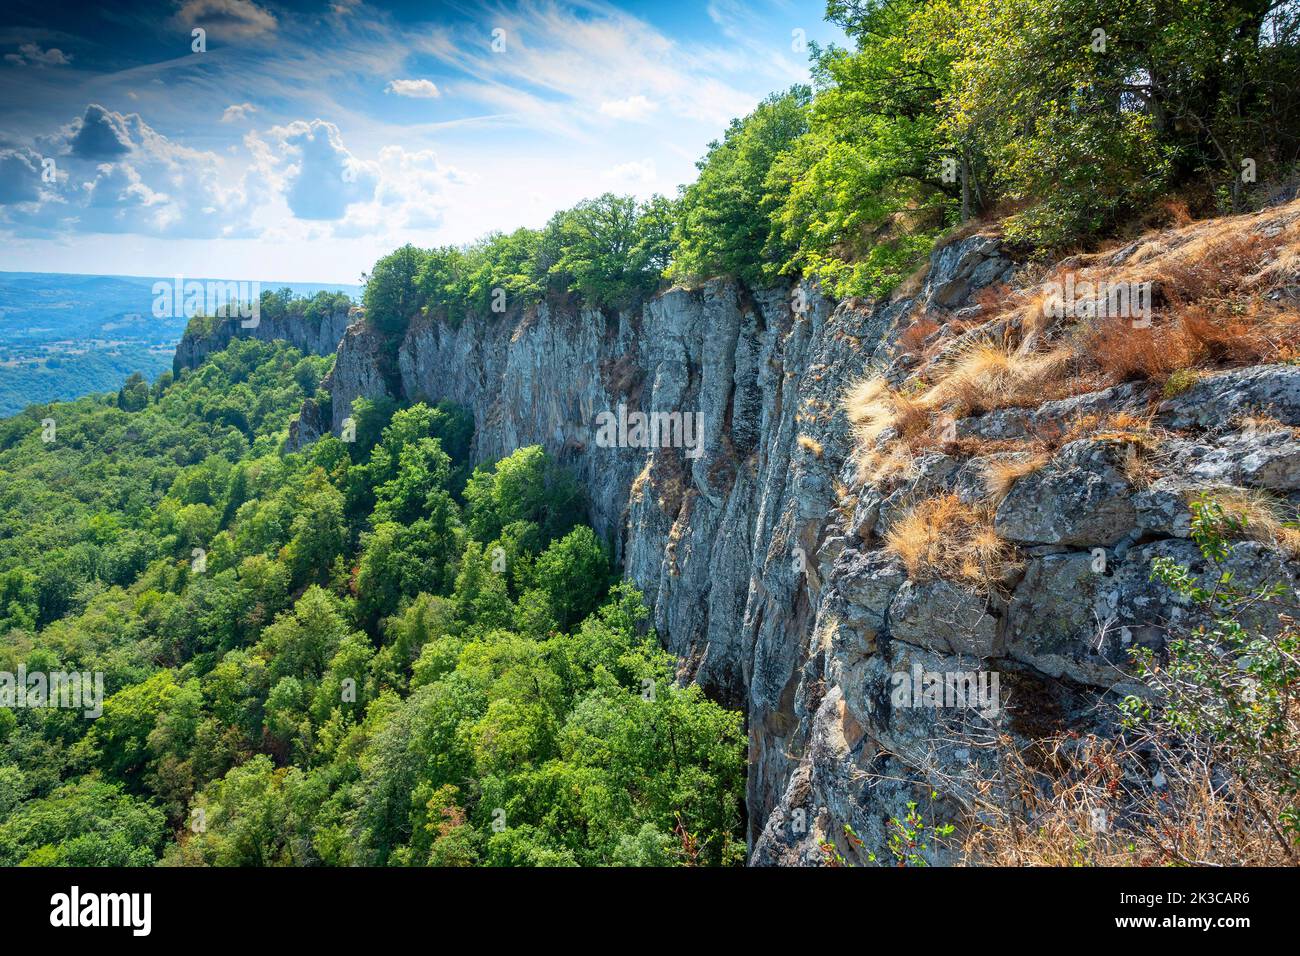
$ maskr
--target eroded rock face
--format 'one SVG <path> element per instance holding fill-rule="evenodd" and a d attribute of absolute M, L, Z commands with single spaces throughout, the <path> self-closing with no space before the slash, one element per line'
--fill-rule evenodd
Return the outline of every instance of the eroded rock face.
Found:
<path fill-rule="evenodd" d="M 896 567 L 871 570 L 860 586 L 878 595 L 856 594 L 847 578 L 835 598 L 848 622 L 842 631 L 817 622 L 830 579 L 857 535 L 829 535 L 828 518 L 844 487 L 836 488 L 849 450 L 847 425 L 837 411 L 842 390 L 873 360 L 891 357 L 893 335 L 916 301 L 834 306 L 811 289 L 753 291 L 729 281 L 713 281 L 696 290 L 671 289 L 633 316 L 543 305 L 525 315 L 451 325 L 415 320 L 394 355 L 384 354 L 385 340 L 362 324 L 341 340 L 330 380 L 331 408 L 305 406 L 290 441 L 298 446 L 342 425 L 356 397 L 398 394 L 405 399 L 455 400 L 472 410 L 476 423 L 473 454 L 479 462 L 496 460 L 525 445 L 539 443 L 573 468 L 590 493 L 592 525 L 610 541 L 626 575 L 643 590 L 661 640 L 681 661 L 681 675 L 747 712 L 751 731 L 750 820 L 756 838 L 788 789 L 808 747 L 835 750 L 842 735 L 811 739 L 816 712 L 825 707 L 816 644 L 832 635 L 866 655 L 904 577 Z M 993 238 L 975 236 L 939 251 L 921 297 L 940 306 L 1008 276 L 1013 267 Z M 697 448 L 610 448 L 597 443 L 597 417 L 622 405 L 628 412 L 697 414 L 703 438 Z M 985 646 L 994 640 L 991 621 L 976 630 Z M 923 601 L 908 613 L 925 628 Z"/>
<path fill-rule="evenodd" d="M 1269 416 L 1291 426 L 1300 425 L 1300 366 L 1284 365 L 1269 365 L 1217 374 L 1198 379 L 1190 388 L 1164 403 L 1160 410 L 1160 421 L 1172 428 L 1221 428 L 1237 416 L 1256 414 Z"/>
<path fill-rule="evenodd" d="M 206 334 L 194 336 L 188 329 L 178 344 L 173 361 L 173 373 L 179 375 L 183 369 L 193 369 L 203 362 L 208 355 L 225 349 L 234 338 L 247 337 L 269 342 L 279 340 L 284 341 L 305 353 L 315 355 L 328 355 L 334 353 L 349 326 L 360 318 L 359 310 L 354 309 L 349 311 L 340 311 L 324 317 L 318 321 L 289 316 L 274 319 L 262 315 L 252 327 L 246 328 L 244 323 L 253 321 L 232 317 L 221 322 Z"/>
<path fill-rule="evenodd" d="M 872 365 L 899 382 L 909 367 L 893 342 L 917 310 L 941 316 L 969 307 L 972 293 L 1010 277 L 1014 268 L 994 239 L 976 235 L 937 251 L 916 299 L 835 306 L 810 289 L 753 291 L 726 280 L 668 292 L 628 315 L 544 305 L 527 313 L 452 326 L 417 319 L 395 348 L 362 325 L 350 329 L 338 346 L 329 407 L 305 406 L 291 441 L 300 444 L 340 425 L 359 395 L 457 401 L 475 414 L 474 459 L 492 462 L 524 445 L 539 444 L 573 468 L 590 495 L 591 521 L 645 597 L 661 641 L 680 661 L 680 675 L 746 712 L 749 735 L 748 811 L 753 864 L 815 865 L 826 861 L 823 842 L 861 863 L 868 852 L 888 861 L 889 820 L 984 759 L 970 741 L 996 730 L 1023 736 L 1066 727 L 1095 726 L 1103 694 L 1125 690 L 1127 648 L 1161 639 L 1154 622 L 1190 613 L 1149 579 L 1152 557 L 1198 558 L 1188 536 L 1187 489 L 1223 476 L 1262 488 L 1295 489 L 1295 455 L 1290 431 L 1251 436 L 1223 424 L 1259 404 L 1287 425 L 1300 421 L 1300 369 L 1280 367 L 1209 377 L 1162 407 L 1163 419 L 1188 423 L 1186 468 L 1139 487 L 1130 482 L 1123 443 L 1078 440 L 1013 485 L 997 510 L 996 528 L 1022 547 L 1024 568 L 999 597 L 982 597 L 942 582 L 913 581 L 880 544 L 889 525 L 921 498 L 943 491 L 982 501 L 982 463 L 929 454 L 888 495 L 856 482 L 840 399 L 845 387 Z M 959 437 L 1020 438 L 1078 415 L 1118 410 L 1146 398 L 1127 387 L 957 423 Z M 598 440 L 598 415 L 630 412 L 697 414 L 701 439 L 696 447 L 603 447 Z M 1236 544 L 1231 561 L 1246 581 L 1275 572 L 1295 584 L 1295 563 L 1264 544 Z M 996 706 L 936 707 L 923 690 L 944 687 L 997 689 Z M 929 808 L 936 823 L 956 817 L 958 806 L 942 798 Z M 859 849 L 845 841 L 845 823 L 864 841 Z"/>
<path fill-rule="evenodd" d="M 1136 514 L 1132 499 L 1133 490 L 1124 473 L 1124 457 L 1131 447 L 1112 442 L 1080 440 L 1067 444 L 1051 462 L 1016 482 L 997 509 L 995 528 L 1004 538 L 1018 543 L 1034 545 L 1112 545 L 1134 527 Z"/>

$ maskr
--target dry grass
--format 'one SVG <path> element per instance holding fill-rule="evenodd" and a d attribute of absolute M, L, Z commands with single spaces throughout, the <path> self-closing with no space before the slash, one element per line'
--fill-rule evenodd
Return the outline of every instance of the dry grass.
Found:
<path fill-rule="evenodd" d="M 1274 866 L 1295 863 L 1269 835 L 1262 816 L 1279 817 L 1287 807 L 1281 795 L 1265 795 L 1263 805 L 1257 805 L 1258 793 L 1248 797 L 1240 781 L 1219 775 L 1203 760 L 1166 765 L 1167 785 L 1159 791 L 1144 784 L 1153 777 L 1144 755 L 1114 740 L 1066 734 L 1034 742 L 1029 748 L 1019 749 L 1005 735 L 996 742 L 1000 754 L 998 780 L 977 780 L 969 799 L 973 822 L 961 836 L 960 848 L 965 866 Z"/>
<path fill-rule="evenodd" d="M 822 459 L 824 450 L 822 444 L 811 436 L 804 434 L 800 434 L 797 439 L 798 446 L 814 455 L 818 459 Z"/>
<path fill-rule="evenodd" d="M 991 509 L 969 506 L 951 493 L 922 501 L 890 527 L 885 537 L 884 549 L 898 557 L 912 579 L 917 581 L 941 579 L 963 584 L 985 593 L 997 589 L 1019 567 L 1013 546 L 998 536 L 993 527 Z"/>
<path fill-rule="evenodd" d="M 993 505 L 999 505 L 1019 479 L 1037 471 L 1049 460 L 1047 455 L 1042 453 L 1031 453 L 1017 457 L 993 459 L 984 465 L 984 480 L 985 488 Z"/>
<path fill-rule="evenodd" d="M 897 341 L 899 347 L 903 353 L 913 353 L 919 351 L 927 339 L 940 328 L 940 323 L 930 318 L 922 317 L 910 323 L 899 335 Z"/>
<path fill-rule="evenodd" d="M 1300 313 L 1252 300 L 1211 306 L 1202 303 L 1183 307 L 1175 317 L 1164 319 L 1147 327 L 1136 327 L 1130 320 L 1115 318 L 1101 321 L 1080 336 L 1080 350 L 1111 383 L 1138 380 L 1165 382 L 1172 374 L 1196 367 L 1215 368 L 1284 361 L 1300 354 Z"/>
<path fill-rule="evenodd" d="M 1251 299 L 1244 302 L 1231 302 L 1216 309 L 1201 305 L 1188 307 L 1178 317 L 1178 323 L 1191 348 L 1196 352 L 1197 363 L 1215 366 L 1251 364 L 1284 361 L 1296 356 L 1300 342 L 1300 312 Z"/>
<path fill-rule="evenodd" d="M 1190 346 L 1175 323 L 1142 328 L 1134 326 L 1130 320 L 1116 318 L 1102 321 L 1081 336 L 1082 351 L 1110 382 L 1119 383 L 1136 380 L 1162 381 L 1175 371 L 1193 364 Z"/>
<path fill-rule="evenodd" d="M 1272 496 L 1264 492 L 1234 488 L 1215 492 L 1214 498 L 1223 508 L 1225 513 L 1235 517 L 1243 523 L 1241 537 L 1275 546 L 1293 558 L 1300 558 L 1300 528 L 1290 526 L 1295 523 L 1287 518 L 1285 505 Z"/>
<path fill-rule="evenodd" d="M 1293 287 L 1300 279 L 1300 242 L 1295 241 L 1300 226 L 1292 226 L 1283 236 L 1290 240 L 1285 246 L 1276 250 L 1274 255 L 1249 277 L 1249 283 L 1252 287 L 1263 288 Z"/>
<path fill-rule="evenodd" d="M 1008 301 L 1013 293 L 1009 285 L 1003 283 L 985 287 L 977 291 L 973 297 L 974 302 L 986 313 L 997 313 L 1005 310 Z"/>
<path fill-rule="evenodd" d="M 841 404 L 848 420 L 855 429 L 870 429 L 869 434 L 873 437 L 877 436 L 887 428 L 892 420 L 893 412 L 888 382 L 881 376 L 869 376 L 856 382 L 846 390 Z"/>
<path fill-rule="evenodd" d="M 1270 237 L 1242 230 L 1230 231 L 1232 220 L 1227 220 L 1227 229 L 1211 230 L 1206 237 L 1194 239 L 1163 262 L 1157 277 L 1165 297 L 1173 306 L 1184 305 L 1231 296 L 1264 268 L 1278 250 L 1289 243 L 1285 231 Z"/>
<path fill-rule="evenodd" d="M 855 448 L 853 455 L 860 482 L 878 481 L 898 472 L 925 443 L 924 436 L 934 423 L 934 417 L 922 402 L 891 388 L 882 376 L 870 376 L 853 384 L 844 395 L 841 405 L 854 432 Z M 890 448 L 882 449 L 876 447 L 883 436 L 891 429 L 896 440 Z"/>
<path fill-rule="evenodd" d="M 1069 348 L 1053 348 L 1045 351 L 1029 352 L 1012 351 L 990 341 L 980 341 L 963 348 L 951 360 L 934 387 L 926 394 L 925 403 L 931 406 L 940 406 L 957 418 L 1008 407 L 1032 407 L 1062 394 L 1062 384 L 1068 378 L 1075 357 Z"/>

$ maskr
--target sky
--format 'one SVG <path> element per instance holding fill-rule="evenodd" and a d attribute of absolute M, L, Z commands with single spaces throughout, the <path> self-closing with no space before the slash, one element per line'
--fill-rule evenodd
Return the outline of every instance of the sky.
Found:
<path fill-rule="evenodd" d="M 552 212 L 603 192 L 670 195 L 696 175 L 695 162 L 728 125 L 769 94 L 809 80 L 808 44 L 844 41 L 839 29 L 824 21 L 824 0 L 677 0 L 367 3 L 356 0 L 169 0 L 80 4 L 7 0 L 0 18 L 0 270 L 355 283 L 377 258 L 407 241 L 424 246 L 467 243 L 493 230 L 542 225 Z"/>

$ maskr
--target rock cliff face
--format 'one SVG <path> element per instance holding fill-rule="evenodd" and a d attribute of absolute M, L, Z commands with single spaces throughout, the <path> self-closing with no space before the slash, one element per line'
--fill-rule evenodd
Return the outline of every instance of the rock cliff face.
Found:
<path fill-rule="evenodd" d="M 241 319 L 234 317 L 218 321 L 214 327 L 202 333 L 187 329 L 177 347 L 173 362 L 173 374 L 179 374 L 182 370 L 196 368 L 208 355 L 226 348 L 233 338 L 248 337 L 264 341 L 283 340 L 306 354 L 329 355 L 334 353 L 350 323 L 359 317 L 359 310 L 335 312 L 317 321 L 291 316 L 276 318 L 261 316 L 254 327 L 245 328 Z"/>
<path fill-rule="evenodd" d="M 725 280 L 668 291 L 631 316 L 542 305 L 524 315 L 451 326 L 416 320 L 396 350 L 363 322 L 346 329 L 327 386 L 334 396 L 329 414 L 309 402 L 290 438 L 299 445 L 340 426 L 357 396 L 457 401 L 474 411 L 476 460 L 491 461 L 536 442 L 573 467 L 589 491 L 593 526 L 610 541 L 627 577 L 643 590 L 661 640 L 680 660 L 680 675 L 747 713 L 750 748 L 748 808 L 753 864 L 818 864 L 828 840 L 848 854 L 887 856 L 888 820 L 980 759 L 971 742 L 994 726 L 1023 737 L 1052 728 L 1097 726 L 1097 700 L 1128 688 L 1118 668 L 1132 642 L 1159 643 L 1158 622 L 1189 613 L 1149 579 L 1151 557 L 1168 554 L 1204 571 L 1188 533 L 1186 489 L 1227 483 L 1293 494 L 1300 482 L 1300 368 L 1274 365 L 1210 376 L 1159 407 L 1160 420 L 1178 431 L 1154 480 L 1135 485 L 1114 445 L 1087 437 L 1065 444 L 1051 461 L 1017 481 L 996 509 L 996 529 L 1024 558 L 998 591 L 984 597 L 942 581 L 913 581 L 881 539 L 912 502 L 942 492 L 970 501 L 984 495 L 979 459 L 921 454 L 889 494 L 857 480 L 849 425 L 839 407 L 845 387 L 871 367 L 900 382 L 915 359 L 898 345 L 898 332 L 920 314 L 939 318 L 938 338 L 960 335 L 947 321 L 980 313 L 972 295 L 1017 274 L 995 238 L 976 235 L 938 249 L 913 293 L 887 302 L 833 304 L 806 287 L 758 292 Z M 1114 410 L 1159 399 L 1133 384 L 1026 408 L 1004 409 L 956 421 L 957 435 L 1006 438 L 1095 409 Z M 995 672 L 1001 706 L 951 710 L 896 704 L 897 675 L 924 672 Z M 703 432 L 699 447 L 602 447 L 599 415 L 623 412 L 698 413 Z M 1268 543 L 1247 540 L 1234 546 L 1228 564 L 1244 579 L 1298 581 L 1296 563 Z M 1231 425 L 1232 413 L 1250 408 L 1273 419 L 1264 429 Z M 941 820 L 961 810 L 946 794 L 934 807 Z M 845 823 L 864 841 L 859 853 L 842 840 Z"/>

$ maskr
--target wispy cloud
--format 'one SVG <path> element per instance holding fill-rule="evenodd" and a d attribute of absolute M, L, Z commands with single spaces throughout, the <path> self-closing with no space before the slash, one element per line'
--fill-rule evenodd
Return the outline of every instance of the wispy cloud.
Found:
<path fill-rule="evenodd" d="M 223 112 L 221 119 L 222 123 L 231 123 L 249 118 L 253 113 L 257 112 L 257 107 L 250 103 L 246 102 L 241 104 L 229 105 Z"/>
<path fill-rule="evenodd" d="M 276 16 L 268 10 L 249 0 L 184 0 L 170 21 L 174 26 L 187 32 L 197 27 L 217 38 L 228 41 L 243 40 L 274 31 L 278 24 Z"/>
<path fill-rule="evenodd" d="M 429 99 L 438 98 L 441 94 L 437 86 L 431 81 L 424 79 L 393 79 L 385 88 L 385 93 L 391 93 L 404 97 Z"/>
<path fill-rule="evenodd" d="M 602 102 L 599 107 L 599 113 L 618 119 L 625 119 L 632 120 L 643 119 L 658 109 L 658 104 L 651 101 L 644 96 L 639 94 L 618 100 L 611 100 Z"/>

